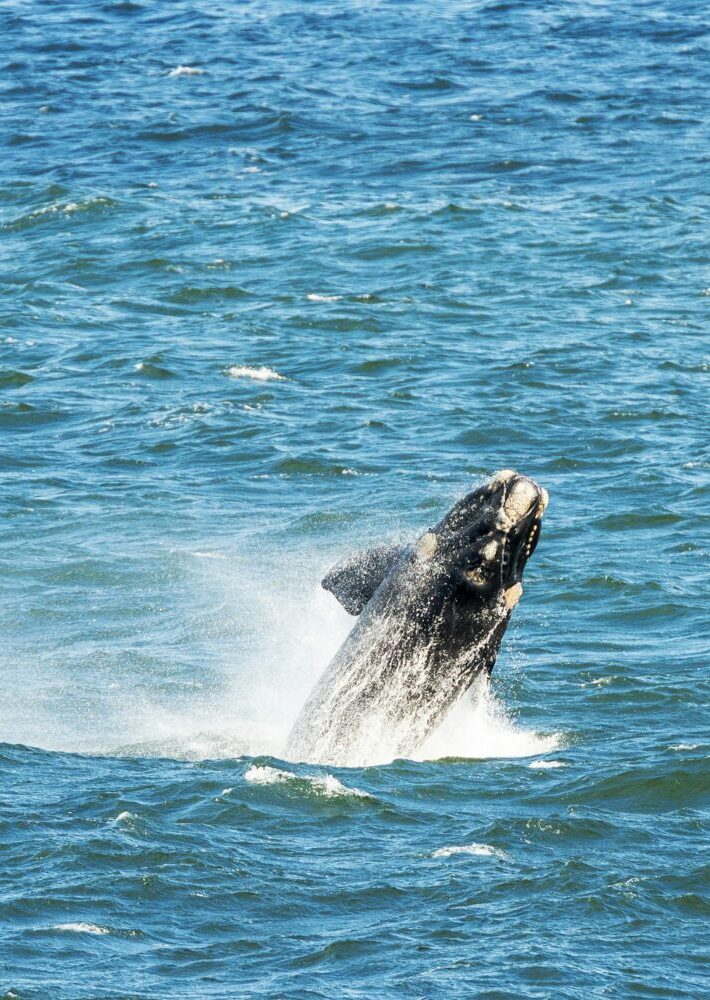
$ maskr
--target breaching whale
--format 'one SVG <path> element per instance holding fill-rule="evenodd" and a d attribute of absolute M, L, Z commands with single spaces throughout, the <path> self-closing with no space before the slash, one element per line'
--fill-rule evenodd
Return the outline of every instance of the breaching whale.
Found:
<path fill-rule="evenodd" d="M 442 520 L 410 546 L 381 546 L 358 554 L 336 565 L 324 578 L 321 586 L 332 592 L 349 613 L 360 617 L 308 698 L 288 738 L 286 755 L 289 759 L 352 766 L 414 754 L 448 710 L 480 675 L 491 673 L 509 618 L 521 595 L 523 570 L 539 539 L 541 518 L 547 505 L 547 492 L 531 479 L 505 469 L 458 501 Z"/>

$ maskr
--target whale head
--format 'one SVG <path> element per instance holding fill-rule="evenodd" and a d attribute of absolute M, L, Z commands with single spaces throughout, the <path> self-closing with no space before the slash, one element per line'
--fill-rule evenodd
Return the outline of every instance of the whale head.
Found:
<path fill-rule="evenodd" d="M 541 520 L 548 502 L 547 492 L 533 480 L 511 470 L 504 470 L 493 475 L 489 481 L 463 497 L 433 529 L 421 537 L 417 545 L 417 557 L 422 560 L 434 559 L 445 569 L 451 584 L 466 602 L 478 604 L 502 601 L 506 609 L 511 610 L 522 595 L 522 579 L 525 567 L 539 540 Z"/>

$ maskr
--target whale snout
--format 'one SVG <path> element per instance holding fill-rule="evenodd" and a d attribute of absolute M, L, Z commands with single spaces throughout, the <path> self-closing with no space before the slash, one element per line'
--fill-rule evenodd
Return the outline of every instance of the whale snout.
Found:
<path fill-rule="evenodd" d="M 492 477 L 488 485 L 491 505 L 498 514 L 497 520 L 500 527 L 506 530 L 518 525 L 532 514 L 541 518 L 548 504 L 548 496 L 547 491 L 530 478 L 510 470 L 503 470 Z"/>
<path fill-rule="evenodd" d="M 497 509 L 496 526 L 503 534 L 503 546 L 501 556 L 501 583 L 505 589 L 519 585 L 526 564 L 538 543 L 540 532 L 540 523 L 549 501 L 547 491 L 532 479 L 511 470 L 505 470 L 494 475 L 488 485 L 492 493 L 493 508 Z"/>

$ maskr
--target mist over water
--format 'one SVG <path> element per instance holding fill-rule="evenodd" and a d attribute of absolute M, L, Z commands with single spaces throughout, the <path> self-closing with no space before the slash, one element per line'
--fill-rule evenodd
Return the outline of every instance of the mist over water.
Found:
<path fill-rule="evenodd" d="M 225 548 L 165 549 L 163 559 L 177 566 L 168 579 L 168 590 L 177 585 L 179 594 L 162 593 L 165 614 L 171 602 L 182 627 L 182 653 L 194 656 L 195 674 L 176 683 L 174 675 L 147 671 L 137 678 L 130 657 L 116 653 L 118 671 L 113 678 L 85 676 L 79 691 L 67 676 L 52 700 L 34 685 L 26 688 L 19 699 L 6 699 L 0 722 L 8 741 L 66 751 L 199 760 L 264 754 L 282 758 L 288 733 L 313 685 L 343 642 L 355 621 L 318 582 L 329 564 L 322 565 L 317 549 L 274 550 L 265 556 L 263 547 L 248 539 Z M 418 758 L 524 756 L 552 749 L 558 742 L 556 735 L 541 736 L 517 726 L 486 683 L 477 683 L 423 746 Z M 372 742 L 361 764 L 386 763 L 392 758 L 373 721 Z M 92 707 L 77 726 L 77 710 L 88 703 Z"/>
<path fill-rule="evenodd" d="M 148 1000 L 266 996 L 280 999 L 698 997 L 707 994 L 708 641 L 707 637 L 708 427 L 707 11 L 699 3 L 358 3 L 77 3 L 2 3 L 0 265 L 0 999 L 11 1000 Z M 548 488 L 551 504 L 490 684 L 474 688 L 412 760 L 387 760 L 374 745 L 365 766 L 343 769 L 282 759 L 286 734 L 308 692 L 353 623 L 318 581 L 346 552 L 424 531 L 467 489 L 501 467 L 516 468 Z"/>

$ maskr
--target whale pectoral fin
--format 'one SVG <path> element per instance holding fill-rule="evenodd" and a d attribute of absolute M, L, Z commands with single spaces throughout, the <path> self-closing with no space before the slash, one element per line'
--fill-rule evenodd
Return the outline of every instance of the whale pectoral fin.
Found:
<path fill-rule="evenodd" d="M 392 545 L 394 546 L 380 546 L 358 553 L 335 565 L 322 580 L 322 587 L 331 592 L 351 615 L 359 615 L 392 569 L 409 550 L 406 546 Z"/>

